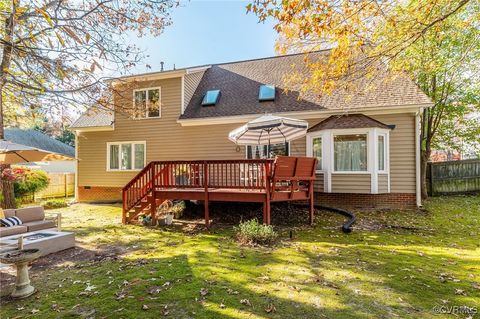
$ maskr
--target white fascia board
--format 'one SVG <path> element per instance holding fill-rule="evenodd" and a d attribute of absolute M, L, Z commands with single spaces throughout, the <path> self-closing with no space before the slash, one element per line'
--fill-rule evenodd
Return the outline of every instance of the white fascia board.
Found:
<path fill-rule="evenodd" d="M 165 71 L 163 72 L 143 74 L 124 77 L 108 80 L 107 83 L 111 83 L 114 86 L 119 84 L 131 82 L 136 81 L 148 81 L 165 79 L 176 78 L 183 76 L 186 72 L 185 68 L 179 70 Z"/>
<path fill-rule="evenodd" d="M 112 131 L 114 130 L 114 126 L 112 125 L 110 126 L 103 126 L 89 127 L 85 127 L 73 128 L 71 129 L 78 133 L 88 132 L 105 131 Z"/>
<path fill-rule="evenodd" d="M 323 118 L 333 115 L 340 114 L 356 114 L 361 113 L 365 115 L 401 114 L 402 113 L 416 113 L 421 109 L 425 107 L 429 107 L 433 104 L 429 103 L 430 104 L 398 106 L 382 107 L 374 107 L 350 109 L 328 110 L 294 112 L 284 112 L 274 113 L 275 115 L 305 119 L 305 120 Z M 263 113 L 261 114 L 256 114 L 232 116 L 207 118 L 189 119 L 177 119 L 177 122 L 183 126 L 196 126 L 221 124 L 244 123 L 264 115 Z"/>

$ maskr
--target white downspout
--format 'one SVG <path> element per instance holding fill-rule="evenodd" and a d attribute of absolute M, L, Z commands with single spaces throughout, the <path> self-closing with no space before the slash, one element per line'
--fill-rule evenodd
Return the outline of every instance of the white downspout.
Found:
<path fill-rule="evenodd" d="M 421 152 L 420 137 L 421 122 L 420 124 L 421 115 L 423 112 L 423 108 L 421 108 L 415 115 L 415 146 L 416 152 L 415 150 L 416 168 L 416 203 L 417 207 L 422 207 L 421 188 L 421 161 L 420 156 Z"/>
<path fill-rule="evenodd" d="M 78 136 L 79 132 L 78 131 L 74 131 L 75 137 L 75 178 L 74 183 L 75 181 L 74 190 L 74 194 L 75 202 L 78 202 L 78 177 L 79 173 L 78 168 L 78 146 L 79 148 L 78 141 Z"/>

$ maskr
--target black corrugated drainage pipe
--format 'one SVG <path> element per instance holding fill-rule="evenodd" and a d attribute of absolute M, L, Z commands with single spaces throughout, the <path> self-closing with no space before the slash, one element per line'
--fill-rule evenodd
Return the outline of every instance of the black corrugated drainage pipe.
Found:
<path fill-rule="evenodd" d="M 325 210 L 333 212 L 338 213 L 350 219 L 344 223 L 341 228 L 344 233 L 349 233 L 352 231 L 351 226 L 355 223 L 356 219 L 355 215 L 352 213 L 346 210 L 319 205 L 314 205 L 315 208 L 321 210 Z M 294 204 L 295 206 L 308 208 L 309 206 L 306 204 Z"/>

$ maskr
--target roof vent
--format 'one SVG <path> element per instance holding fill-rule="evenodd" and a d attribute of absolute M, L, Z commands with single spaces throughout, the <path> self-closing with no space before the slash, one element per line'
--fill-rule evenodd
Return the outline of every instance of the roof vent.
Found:
<path fill-rule="evenodd" d="M 273 85 L 261 85 L 259 89 L 259 94 L 258 98 L 260 102 L 265 101 L 271 101 L 275 100 L 275 86 Z"/>
<path fill-rule="evenodd" d="M 209 106 L 216 105 L 217 101 L 218 102 L 220 95 L 220 90 L 210 90 L 208 91 L 207 91 L 203 98 L 202 102 L 202 106 Z"/>

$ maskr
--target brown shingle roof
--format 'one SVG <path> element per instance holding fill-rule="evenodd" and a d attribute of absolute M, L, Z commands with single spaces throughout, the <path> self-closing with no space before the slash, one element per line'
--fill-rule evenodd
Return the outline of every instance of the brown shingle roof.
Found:
<path fill-rule="evenodd" d="M 391 129 L 392 127 L 385 124 L 365 115 L 361 114 L 351 114 L 347 115 L 333 115 L 317 124 L 309 129 L 308 132 L 330 129 L 338 129 L 361 128 L 367 128 L 378 127 L 386 129 Z"/>
<path fill-rule="evenodd" d="M 422 92 L 414 82 L 405 75 L 389 76 L 386 71 L 379 71 L 374 80 L 362 78 L 355 80 L 358 88 L 363 88 L 357 92 L 349 92 L 343 89 L 336 89 L 330 94 L 319 95 L 308 92 L 299 97 L 300 85 L 289 87 L 288 94 L 285 93 L 284 77 L 292 71 L 295 65 L 295 70 L 303 73 L 308 77 L 308 72 L 304 67 L 304 54 L 297 54 L 246 61 L 213 65 L 205 73 L 201 81 L 181 118 L 186 119 L 230 116 L 252 114 L 321 110 L 346 110 L 358 108 L 399 106 L 427 104 L 431 103 L 430 99 Z M 276 88 L 276 99 L 272 102 L 258 102 L 258 92 L 261 84 L 273 84 Z M 216 89 L 221 90 L 221 96 L 217 105 L 206 107 L 201 105 L 201 101 L 206 91 Z M 309 54 L 311 59 L 320 58 L 330 51 L 321 51 Z M 371 89 L 364 90 L 365 86 Z"/>

